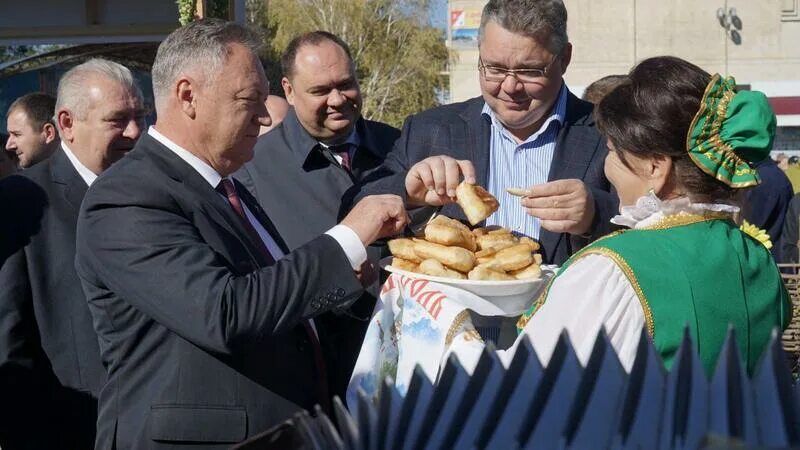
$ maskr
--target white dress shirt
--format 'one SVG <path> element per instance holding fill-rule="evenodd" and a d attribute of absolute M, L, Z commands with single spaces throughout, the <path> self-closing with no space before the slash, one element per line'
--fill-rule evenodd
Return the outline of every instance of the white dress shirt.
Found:
<path fill-rule="evenodd" d="M 91 186 L 92 183 L 97 179 L 97 175 L 90 170 L 84 165 L 83 165 L 69 148 L 63 140 L 61 142 L 61 146 L 66 155 L 73 166 L 77 171 L 81 178 L 86 182 L 87 186 Z"/>

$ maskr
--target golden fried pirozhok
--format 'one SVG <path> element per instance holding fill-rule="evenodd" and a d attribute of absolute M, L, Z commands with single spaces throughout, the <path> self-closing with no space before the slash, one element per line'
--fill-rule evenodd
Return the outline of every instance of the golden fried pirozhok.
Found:
<path fill-rule="evenodd" d="M 506 234 L 486 234 L 476 237 L 477 247 L 481 250 L 492 248 L 498 249 L 508 247 L 517 244 L 517 241 L 511 233 Z"/>
<path fill-rule="evenodd" d="M 498 251 L 492 256 L 490 260 L 481 263 L 481 265 L 494 270 L 505 272 L 524 268 L 534 263 L 534 259 L 528 244 L 522 243 Z"/>
<path fill-rule="evenodd" d="M 417 256 L 424 259 L 435 259 L 445 265 L 458 271 L 466 273 L 474 267 L 476 262 L 474 254 L 470 251 L 460 247 L 449 247 L 434 243 L 418 240 L 414 240 L 414 251 Z"/>
<path fill-rule="evenodd" d="M 464 212 L 469 222 L 474 226 L 484 220 L 492 214 L 499 208 L 499 204 L 495 197 L 493 196 L 482 187 L 477 185 L 461 182 L 456 189 L 456 200 Z"/>
<path fill-rule="evenodd" d="M 388 247 L 391 254 L 395 257 L 410 261 L 417 263 L 421 262 L 422 259 L 417 256 L 414 251 L 414 241 L 406 238 L 399 238 L 388 241 Z"/>
<path fill-rule="evenodd" d="M 541 266 L 535 262 L 527 267 L 521 269 L 507 272 L 508 274 L 513 276 L 517 279 L 535 279 L 540 277 L 541 273 Z"/>
<path fill-rule="evenodd" d="M 425 227 L 424 234 L 427 241 L 449 246 L 456 246 L 464 248 L 470 251 L 476 251 L 476 244 L 475 237 L 467 227 L 456 220 L 448 219 L 448 221 L 438 220 L 439 216 Z"/>
<path fill-rule="evenodd" d="M 419 272 L 419 264 L 415 262 L 407 260 L 397 257 L 392 258 L 391 266 L 398 269 L 411 272 Z"/>
<path fill-rule="evenodd" d="M 450 269 L 446 267 L 441 263 L 435 259 L 426 259 L 419 264 L 419 272 L 428 275 L 447 278 L 466 279 L 467 277 L 461 273 Z"/>

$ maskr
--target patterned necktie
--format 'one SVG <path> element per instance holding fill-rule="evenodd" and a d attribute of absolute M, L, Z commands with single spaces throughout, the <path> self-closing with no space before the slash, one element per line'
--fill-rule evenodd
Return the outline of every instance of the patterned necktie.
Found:
<path fill-rule="evenodd" d="M 316 333 L 308 319 L 301 322 L 313 347 L 315 364 L 317 371 L 317 396 L 321 406 L 326 413 L 332 414 L 332 409 L 327 381 L 327 372 L 321 345 Z M 274 264 L 275 260 L 268 250 L 263 240 L 257 232 L 247 217 L 234 185 L 231 180 L 223 178 L 218 185 L 216 190 L 226 196 L 228 201 L 232 208 L 242 220 L 245 228 L 254 240 L 260 244 L 258 247 L 264 255 L 268 265 Z"/>

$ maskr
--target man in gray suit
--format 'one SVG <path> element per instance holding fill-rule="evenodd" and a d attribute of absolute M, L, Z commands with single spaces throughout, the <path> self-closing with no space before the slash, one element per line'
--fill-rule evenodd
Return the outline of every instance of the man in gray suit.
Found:
<path fill-rule="evenodd" d="M 442 213 L 454 217 L 464 218 L 459 208 L 453 205 L 455 189 L 462 178 L 485 186 L 500 202 L 500 209 L 485 223 L 504 226 L 541 241 L 545 263 L 561 264 L 579 247 L 610 230 L 608 221 L 617 211 L 617 197 L 609 193 L 611 187 L 603 172 L 606 144 L 594 127 L 592 105 L 577 98 L 569 92 L 562 78 L 571 60 L 572 48 L 566 33 L 567 12 L 561 0 L 490 0 L 483 10 L 479 38 L 479 75 L 482 97 L 429 110 L 408 118 L 394 149 L 359 195 L 389 192 L 405 195 L 408 206 L 445 205 Z M 506 188 L 525 188 L 529 191 L 521 201 L 507 193 Z"/>
<path fill-rule="evenodd" d="M 234 175 L 247 187 L 264 208 L 291 249 L 301 246 L 338 222 L 342 198 L 348 190 L 379 166 L 399 135 L 399 130 L 382 123 L 364 119 L 361 115 L 362 99 L 353 61 L 347 44 L 335 35 L 322 31 L 315 31 L 295 37 L 289 44 L 282 57 L 283 87 L 288 101 L 292 107 L 281 124 L 258 140 L 253 159 Z M 361 271 L 361 280 L 366 288 L 365 294 L 343 315 L 326 314 L 318 318 L 322 342 L 329 363 L 332 393 L 343 395 L 366 328 L 366 321 L 373 309 L 378 288 L 377 265 L 380 254 L 380 248 L 370 247 L 368 262 Z"/>
<path fill-rule="evenodd" d="M 2 256 L 0 260 L 0 408 L 0 445 L 3 449 L 34 448 L 87 449 L 94 445 L 97 399 L 106 377 L 85 296 L 74 268 L 76 229 L 79 208 L 89 185 L 105 170 L 132 148 L 141 133 L 144 115 L 141 93 L 128 69 L 114 62 L 92 59 L 68 71 L 59 82 L 55 116 L 62 144 L 48 159 L 0 182 L 0 203 L 3 209 Z"/>

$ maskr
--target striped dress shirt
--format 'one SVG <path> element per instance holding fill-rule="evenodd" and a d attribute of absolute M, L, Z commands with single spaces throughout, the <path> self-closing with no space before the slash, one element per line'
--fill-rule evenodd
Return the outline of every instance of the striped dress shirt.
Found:
<path fill-rule="evenodd" d="M 527 214 L 519 199 L 507 193 L 506 188 L 524 188 L 547 182 L 559 132 L 564 121 L 567 99 L 567 88 L 563 84 L 552 112 L 539 129 L 519 145 L 497 118 L 489 106 L 485 104 L 482 113 L 491 119 L 489 168 L 487 190 L 497 198 L 500 204 L 500 209 L 486 220 L 486 225 L 498 225 L 511 229 L 517 233 L 538 239 L 540 232 L 540 220 Z"/>

